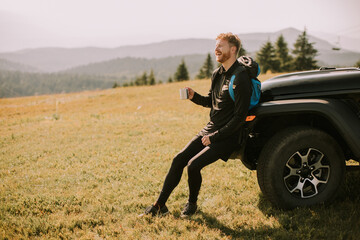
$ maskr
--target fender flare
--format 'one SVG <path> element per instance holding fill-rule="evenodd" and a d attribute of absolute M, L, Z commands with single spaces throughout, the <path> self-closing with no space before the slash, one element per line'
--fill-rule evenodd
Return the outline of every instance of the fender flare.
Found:
<path fill-rule="evenodd" d="M 323 116 L 331 123 L 342 138 L 346 143 L 356 158 L 360 160 L 360 118 L 342 101 L 338 99 L 295 99 L 291 100 L 280 100 L 265 102 L 260 104 L 249 113 L 249 115 L 255 115 L 257 120 L 249 124 L 250 129 L 256 124 L 256 122 L 260 119 L 270 116 L 289 114 L 295 114 L 314 113 Z"/>

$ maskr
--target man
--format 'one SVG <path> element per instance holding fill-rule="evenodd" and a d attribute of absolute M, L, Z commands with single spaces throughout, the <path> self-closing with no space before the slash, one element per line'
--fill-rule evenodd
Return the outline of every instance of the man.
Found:
<path fill-rule="evenodd" d="M 171 167 L 165 179 L 163 187 L 159 197 L 155 203 L 146 209 L 144 215 L 151 214 L 152 216 L 159 215 L 166 215 L 169 211 L 165 204 L 174 188 L 179 184 L 183 170 L 187 165 L 189 192 L 189 198 L 187 203 L 181 213 L 182 217 L 190 216 L 196 212 L 197 208 L 197 199 L 201 185 L 202 179 L 200 171 L 204 167 L 220 159 L 227 161 L 229 157 L 238 145 L 239 134 L 242 126 L 245 121 L 250 103 L 251 91 L 251 81 L 244 67 L 240 65 L 236 58 L 241 45 L 240 39 L 235 35 L 231 33 L 223 33 L 218 35 L 215 50 L 216 60 L 223 65 L 214 71 L 211 79 L 212 83 L 208 96 L 201 96 L 190 88 L 187 88 L 189 93 L 189 99 L 196 104 L 210 108 L 210 121 L 185 147 L 181 152 L 177 154 L 173 160 Z M 234 74 L 236 78 L 233 85 L 235 97 L 235 101 L 232 100 L 228 92 L 230 79 Z"/>

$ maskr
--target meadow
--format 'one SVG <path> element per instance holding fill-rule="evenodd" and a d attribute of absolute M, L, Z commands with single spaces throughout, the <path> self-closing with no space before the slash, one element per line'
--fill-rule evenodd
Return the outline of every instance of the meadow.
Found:
<path fill-rule="evenodd" d="M 199 197 L 199 212 L 188 219 L 180 219 L 180 212 L 188 198 L 187 175 L 185 170 L 181 182 L 170 197 L 167 205 L 171 213 L 165 217 L 138 217 L 144 208 L 155 201 L 174 156 L 208 121 L 209 110 L 196 105 L 189 101 L 179 99 L 179 89 L 188 86 L 205 95 L 210 87 L 209 79 L 153 86 L 133 87 L 76 93 L 5 99 L 0 99 L 0 239 L 232 239 L 358 239 L 360 232 L 360 172 L 347 172 L 342 193 L 331 206 L 317 206 L 286 211 L 277 209 L 264 198 L 257 184 L 256 171 L 250 171 L 238 160 L 218 161 L 202 170 L 203 182 Z M 262 75 L 263 81 L 271 75 Z"/>

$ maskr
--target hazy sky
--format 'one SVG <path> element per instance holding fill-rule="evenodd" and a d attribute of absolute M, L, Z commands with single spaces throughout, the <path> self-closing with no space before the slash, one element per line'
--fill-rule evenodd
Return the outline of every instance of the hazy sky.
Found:
<path fill-rule="evenodd" d="M 71 47 L 80 46 L 91 46 L 114 47 L 127 44 L 138 44 L 171 39 L 186 38 L 215 38 L 218 33 L 231 31 L 235 33 L 270 32 L 292 27 L 303 30 L 305 25 L 309 32 L 323 32 L 349 36 L 360 39 L 360 0 L 245 0 L 179 0 L 175 1 L 167 0 L 18 0 L 0 0 L 0 20 L 1 34 L 10 32 L 9 42 L 0 42 L 4 49 L 6 44 L 15 49 L 20 40 L 15 37 L 23 38 L 22 46 L 17 48 L 26 47 L 30 44 Z"/>

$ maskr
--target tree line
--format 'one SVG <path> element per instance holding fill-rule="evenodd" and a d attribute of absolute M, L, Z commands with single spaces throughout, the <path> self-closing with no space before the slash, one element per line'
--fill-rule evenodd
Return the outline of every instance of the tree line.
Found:
<path fill-rule="evenodd" d="M 27 96 L 61 93 L 65 93 L 88 90 L 105 89 L 112 88 L 113 84 L 121 79 L 111 76 L 84 75 L 63 73 L 32 73 L 16 71 L 0 71 L 0 98 Z"/>
<path fill-rule="evenodd" d="M 265 73 L 269 71 L 274 72 L 285 72 L 311 70 L 319 68 L 315 59 L 318 51 L 314 48 L 313 43 L 309 42 L 306 30 L 304 30 L 302 34 L 299 35 L 295 43 L 292 51 L 289 50 L 288 45 L 283 36 L 281 34 L 273 45 L 269 39 L 256 54 L 256 60 L 261 67 L 261 72 Z M 195 78 L 198 79 L 206 79 L 211 78 L 214 67 L 210 52 L 208 53 L 206 59 Z M 149 75 L 145 72 L 140 76 L 136 77 L 135 81 L 123 84 L 123 86 L 130 86 L 153 85 L 156 83 L 153 71 L 152 69 Z M 179 65 L 173 77 L 169 77 L 167 82 L 185 81 L 190 79 L 189 74 L 184 59 Z M 238 57 L 248 54 L 242 46 L 238 53 Z"/>
<path fill-rule="evenodd" d="M 319 68 L 317 62 L 315 58 L 318 51 L 314 48 L 313 43 L 310 43 L 307 36 L 306 29 L 301 35 L 299 35 L 295 43 L 292 51 L 289 50 L 288 45 L 283 36 L 284 35 L 280 35 L 274 44 L 269 40 L 266 42 L 256 54 L 255 60 L 258 62 L 261 67 L 261 72 L 266 73 L 267 71 L 276 72 L 284 72 L 299 71 L 310 70 Z M 206 79 L 211 77 L 213 69 L 212 59 L 210 54 L 208 54 L 203 66 L 201 67 L 197 76 L 195 77 L 198 79 Z M 237 56 L 239 57 L 247 54 L 246 50 L 242 46 Z"/>
<path fill-rule="evenodd" d="M 315 58 L 318 51 L 314 48 L 313 43 L 310 43 L 307 36 L 306 29 L 301 35 L 299 35 L 293 47 L 294 47 L 290 55 L 290 51 L 284 38 L 282 35 L 279 36 L 274 45 L 269 41 L 265 43 L 256 55 L 256 61 L 260 64 L 263 74 L 270 70 L 272 72 L 281 72 L 300 71 L 311 70 L 319 68 L 319 67 Z"/>
<path fill-rule="evenodd" d="M 134 81 L 132 81 L 128 83 L 124 83 L 123 85 L 124 87 L 133 86 L 153 85 L 155 85 L 156 81 L 153 70 L 151 70 L 149 76 L 145 71 L 141 76 L 137 76 Z M 169 76 L 167 82 L 172 83 L 170 82 L 177 81 L 183 81 L 188 80 L 190 79 L 188 70 L 187 69 L 184 59 L 182 59 L 182 60 L 173 76 Z M 158 81 L 157 83 L 162 83 L 162 81 Z M 113 86 L 118 86 L 117 84 Z"/>

